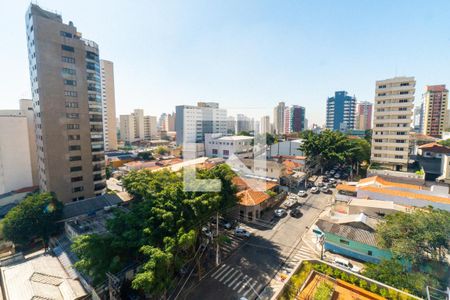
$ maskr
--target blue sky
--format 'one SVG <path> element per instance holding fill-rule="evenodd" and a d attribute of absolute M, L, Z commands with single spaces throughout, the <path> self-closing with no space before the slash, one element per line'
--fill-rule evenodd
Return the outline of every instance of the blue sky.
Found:
<path fill-rule="evenodd" d="M 416 76 L 416 103 L 426 84 L 450 84 L 450 1 L 375 1 L 361 0 L 321 1 L 254 1 L 250 0 L 196 1 L 143 1 L 103 1 L 81 0 L 73 1 L 39 0 L 38 4 L 45 9 L 55 10 L 62 14 L 64 22 L 72 20 L 84 37 L 99 43 L 102 58 L 112 60 L 115 64 L 116 103 L 117 115 L 130 112 L 134 108 L 144 108 L 148 114 L 155 115 L 174 110 L 176 104 L 193 104 L 197 101 L 218 101 L 224 107 L 254 115 L 268 114 L 272 117 L 272 108 L 278 101 L 305 106 L 309 123 L 323 123 L 325 119 L 325 100 L 337 90 L 346 90 L 360 100 L 373 101 L 375 81 L 399 75 Z M 29 1 L 15 0 L 0 2 L 0 35 L 2 39 L 0 50 L 0 109 L 18 107 L 17 99 L 30 96 L 24 18 Z"/>

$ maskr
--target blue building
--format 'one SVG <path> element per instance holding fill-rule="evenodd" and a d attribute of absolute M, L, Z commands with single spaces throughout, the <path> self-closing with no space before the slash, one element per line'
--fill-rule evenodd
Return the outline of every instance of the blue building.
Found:
<path fill-rule="evenodd" d="M 348 96 L 348 93 L 345 91 L 336 91 L 334 97 L 329 97 L 327 100 L 327 108 L 326 125 L 327 129 L 344 131 L 351 130 L 355 128 L 355 121 L 356 101 L 355 97 Z"/>

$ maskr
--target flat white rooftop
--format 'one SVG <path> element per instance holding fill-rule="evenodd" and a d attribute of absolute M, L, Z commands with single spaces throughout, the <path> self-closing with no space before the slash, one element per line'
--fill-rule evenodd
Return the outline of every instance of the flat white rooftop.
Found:
<path fill-rule="evenodd" d="M 218 138 L 215 140 L 226 141 L 231 141 L 248 140 L 252 140 L 255 138 L 251 136 L 224 136 L 219 138 Z"/>

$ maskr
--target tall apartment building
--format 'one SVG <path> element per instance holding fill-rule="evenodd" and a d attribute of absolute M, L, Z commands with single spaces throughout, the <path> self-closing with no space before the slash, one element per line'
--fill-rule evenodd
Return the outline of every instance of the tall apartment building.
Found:
<path fill-rule="evenodd" d="M 175 131 L 175 113 L 170 114 L 163 113 L 160 117 L 158 126 L 161 131 Z"/>
<path fill-rule="evenodd" d="M 186 105 L 176 106 L 176 120 L 175 124 L 176 134 L 176 143 L 183 146 L 183 155 L 189 153 L 188 157 L 204 155 L 204 142 L 206 133 L 221 133 L 225 135 L 227 134 L 227 110 L 219 108 L 219 104 L 212 102 L 198 102 L 197 106 Z"/>
<path fill-rule="evenodd" d="M 447 124 L 448 91 L 445 85 L 433 85 L 431 86 L 426 86 L 425 91 L 423 95 L 423 133 L 431 136 L 440 138 L 442 137 L 442 133 L 446 128 Z"/>
<path fill-rule="evenodd" d="M 360 102 L 358 103 L 356 108 L 355 125 L 355 129 L 360 130 L 368 130 L 372 128 L 372 121 L 373 105 L 371 102 L 365 101 L 364 102 Z"/>
<path fill-rule="evenodd" d="M 346 91 L 336 91 L 334 97 L 330 97 L 327 99 L 326 116 L 326 127 L 331 130 L 338 130 L 343 131 L 355 129 L 355 118 L 356 98 L 349 96 Z"/>
<path fill-rule="evenodd" d="M 117 150 L 117 138 L 116 119 L 115 98 L 114 75 L 114 67 L 111 61 L 104 60 L 100 60 L 102 90 L 103 127 L 105 151 Z"/>
<path fill-rule="evenodd" d="M 236 132 L 236 118 L 233 116 L 228 116 L 227 119 L 227 134 L 235 134 Z"/>
<path fill-rule="evenodd" d="M 236 119 L 236 131 L 237 135 L 238 133 L 243 131 L 250 132 L 254 130 L 254 128 L 253 119 L 243 114 L 237 114 Z"/>
<path fill-rule="evenodd" d="M 27 120 L 29 147 L 30 160 L 33 186 L 39 185 L 38 166 L 37 148 L 36 143 L 35 126 L 33 105 L 33 101 L 30 99 L 20 99 L 19 102 L 20 110 L 22 115 L 26 116 Z"/>
<path fill-rule="evenodd" d="M 270 121 L 270 116 L 266 115 L 267 116 L 263 116 L 260 121 L 260 133 L 263 134 L 268 133 L 272 133 L 272 127 Z"/>
<path fill-rule="evenodd" d="M 148 141 L 157 138 L 157 120 L 156 116 L 146 116 L 143 109 L 135 109 L 133 113 L 129 115 L 120 115 L 120 126 L 121 140 L 128 144 L 135 142 L 144 141 Z"/>
<path fill-rule="evenodd" d="M 413 117 L 413 128 L 414 132 L 421 133 L 423 132 L 423 118 L 424 106 L 422 102 L 421 104 L 415 107 L 414 106 Z"/>
<path fill-rule="evenodd" d="M 289 106 L 285 108 L 284 121 L 284 127 L 283 131 L 286 135 L 287 134 L 295 132 L 300 132 L 305 130 L 306 129 L 305 108 L 300 106 L 294 105 L 293 106 Z"/>
<path fill-rule="evenodd" d="M 414 104 L 415 82 L 414 77 L 396 77 L 391 79 L 381 80 L 376 82 L 374 111 L 374 123 L 372 137 L 372 150 L 371 159 L 372 163 L 377 163 L 396 171 L 406 171 L 409 159 L 409 143 L 410 139 L 409 134 L 411 127 Z"/>
<path fill-rule="evenodd" d="M 98 45 L 94 42 L 83 39 L 72 22 L 64 25 L 61 15 L 41 9 L 38 5 L 31 4 L 26 14 L 26 25 L 29 65 L 35 122 L 35 130 L 38 153 L 39 185 L 41 190 L 54 192 L 59 200 L 66 202 L 74 201 L 99 195 L 105 192 L 105 163 L 104 148 L 100 65 Z"/>
<path fill-rule="evenodd" d="M 33 186 L 32 165 L 32 157 L 36 157 L 36 147 L 29 144 L 33 139 L 29 137 L 34 135 L 34 124 L 30 133 L 29 129 L 27 112 L 22 110 L 0 110 L 0 195 L 18 189 Z M 34 149 L 34 156 L 32 156 L 31 149 Z"/>
<path fill-rule="evenodd" d="M 280 134 L 284 133 L 284 127 L 285 103 L 283 102 L 279 102 L 277 106 L 273 109 L 273 118 L 274 122 L 273 124 L 275 133 Z"/>

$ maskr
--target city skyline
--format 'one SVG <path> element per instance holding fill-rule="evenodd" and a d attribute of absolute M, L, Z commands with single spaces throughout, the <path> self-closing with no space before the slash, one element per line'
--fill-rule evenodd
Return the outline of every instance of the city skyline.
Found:
<path fill-rule="evenodd" d="M 449 11 L 445 2 L 428 8 L 426 13 L 422 13 L 423 6 L 416 2 L 393 6 L 353 2 L 338 4 L 328 3 L 319 13 L 307 14 L 312 11 L 317 12 L 320 4 L 287 3 L 277 4 L 250 2 L 211 3 L 195 2 L 186 3 L 137 2 L 130 6 L 119 2 L 106 6 L 101 3 L 90 4 L 91 10 L 85 11 L 83 3 L 63 3 L 48 0 L 38 2 L 43 8 L 59 11 L 66 22 L 72 19 L 79 28 L 90 28 L 88 36 L 102 45 L 101 54 L 103 58 L 115 62 L 115 74 L 117 115 L 126 113 L 132 108 L 139 107 L 156 116 L 174 111 L 176 105 L 194 105 L 199 101 L 214 101 L 230 111 L 246 108 L 250 117 L 258 118 L 264 115 L 272 115 L 272 108 L 280 101 L 305 107 L 310 124 L 324 124 L 326 100 L 334 91 L 347 90 L 359 101 L 373 101 L 375 94 L 373 85 L 376 80 L 403 75 L 416 77 L 418 91 L 428 85 L 449 84 L 450 76 L 441 65 L 441 61 L 448 61 L 450 54 L 444 50 L 450 41 L 445 32 Z M 17 1 L 9 5 L 8 13 L 0 22 L 7 47 L 0 61 L 10 72 L 2 74 L 1 80 L 9 83 L 2 91 L 2 107 L 14 108 L 18 98 L 30 98 L 30 87 L 26 57 L 25 33 L 23 27 L 24 12 L 29 2 Z M 97 10 L 118 21 L 111 24 L 98 24 Z M 422 51 L 424 46 L 433 43 L 436 39 L 440 39 L 442 47 L 427 48 L 426 57 Z M 362 11 L 357 15 L 345 14 L 351 6 Z M 394 18 L 399 13 L 414 16 L 411 18 Z M 421 102 L 420 96 L 416 94 L 416 106 Z M 346 76 L 339 75 L 345 69 Z"/>

